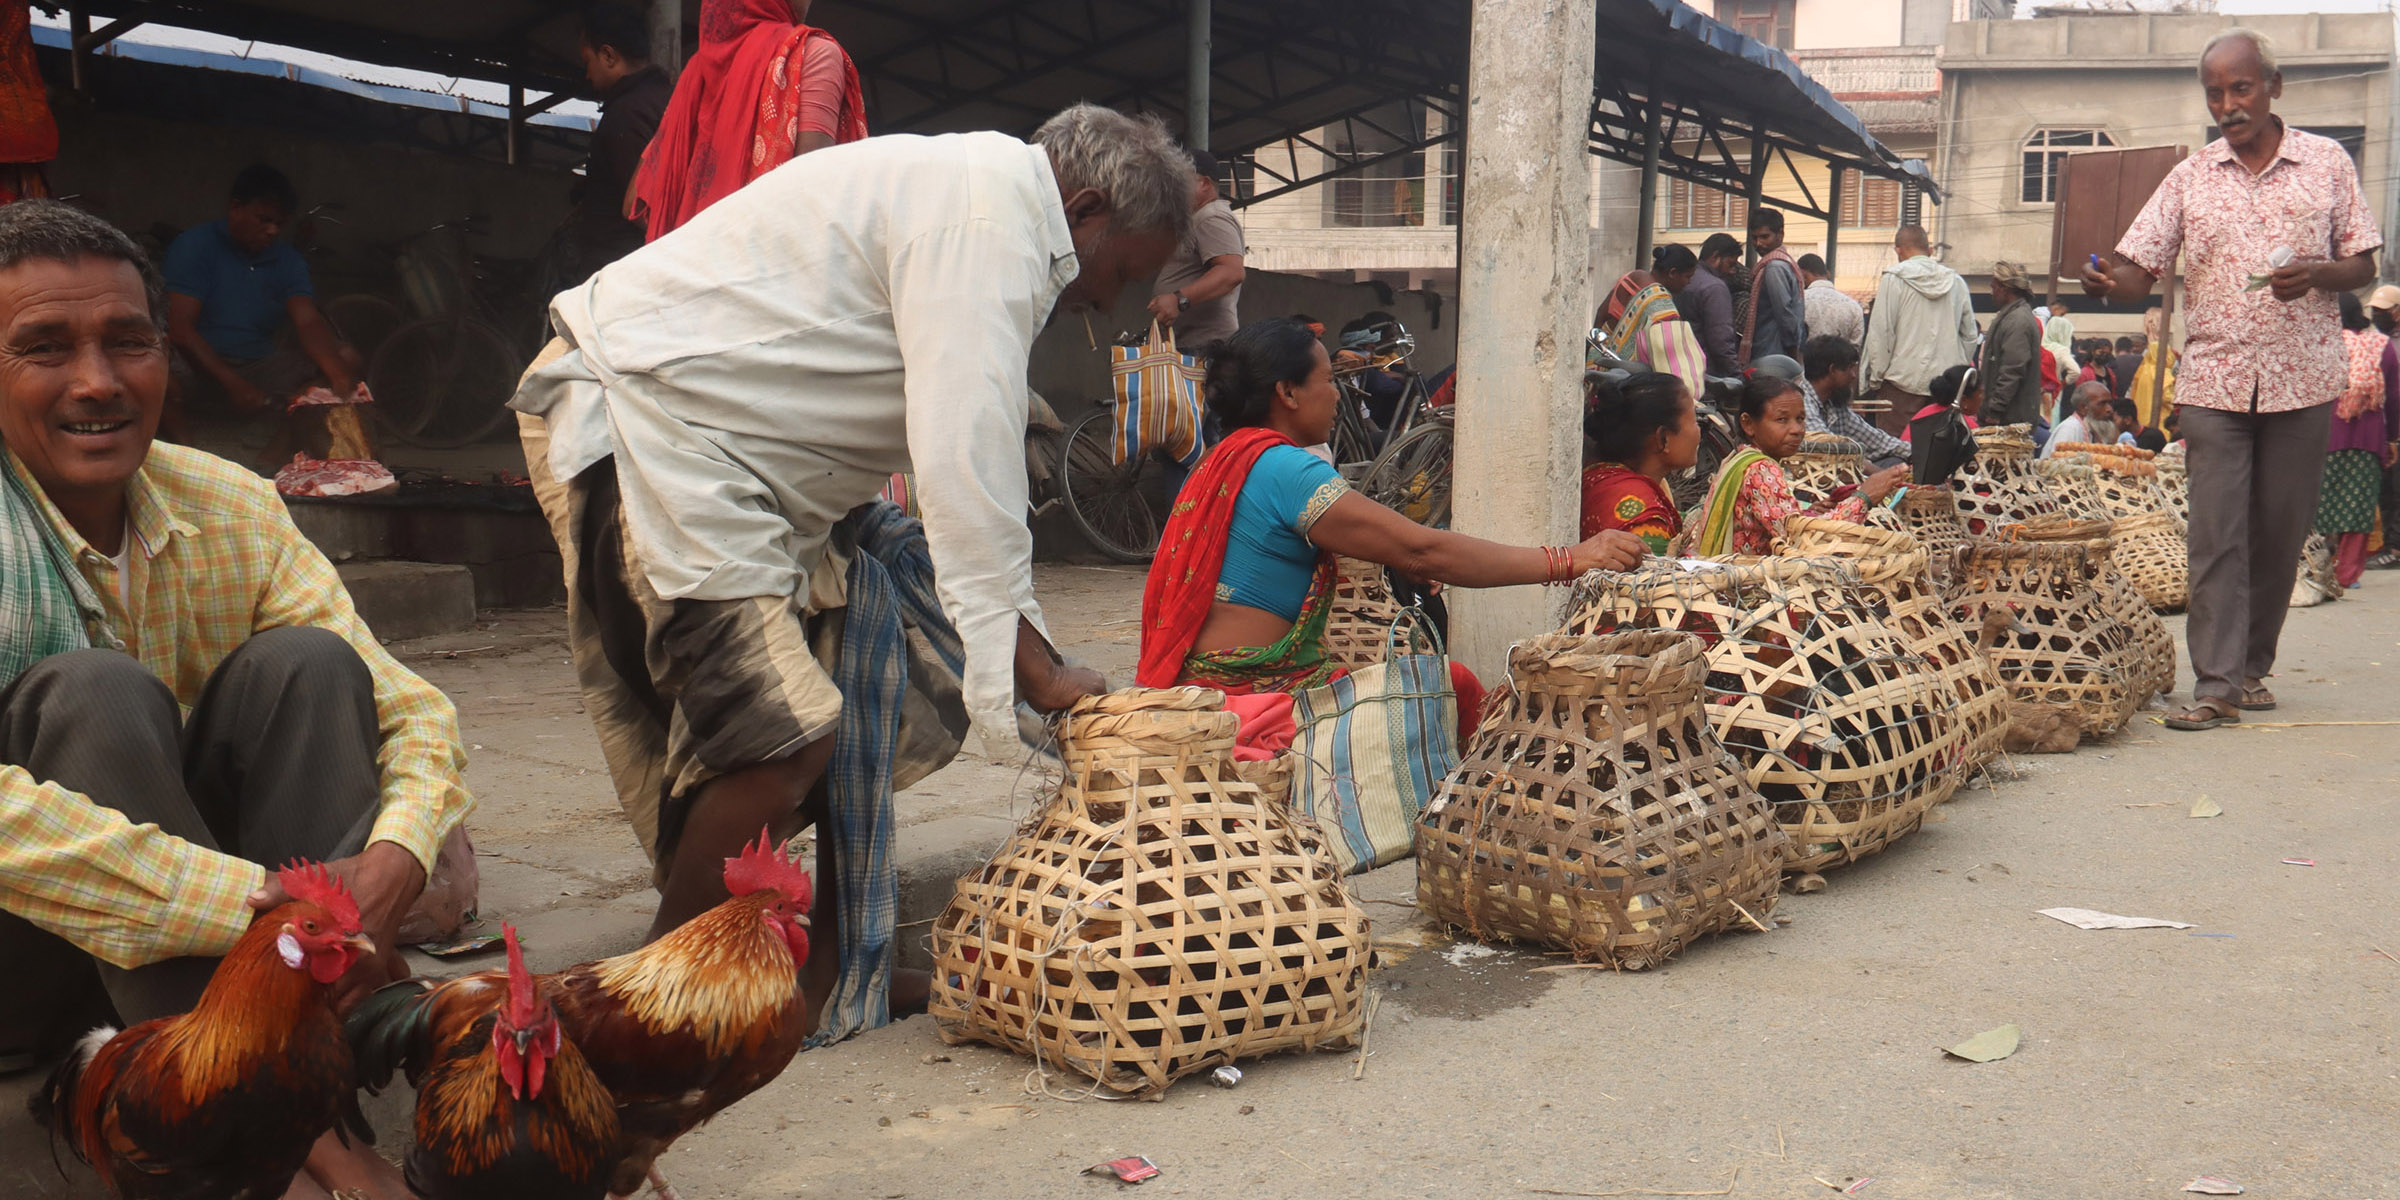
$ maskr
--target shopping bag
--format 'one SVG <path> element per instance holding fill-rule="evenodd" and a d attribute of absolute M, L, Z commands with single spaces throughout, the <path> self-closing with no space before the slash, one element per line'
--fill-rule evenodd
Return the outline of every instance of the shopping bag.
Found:
<path fill-rule="evenodd" d="M 1299 763 L 1293 788 L 1294 808 L 1317 822 L 1342 874 L 1352 874 L 1400 860 L 1413 852 L 1413 827 L 1421 810 L 1457 762 L 1457 707 L 1447 660 L 1422 610 L 1408 609 L 1390 626 L 1385 662 L 1360 668 L 1326 685 L 1304 689 L 1294 695 L 1294 716 L 1299 732 L 1292 749 Z"/>
<path fill-rule="evenodd" d="M 1201 369 L 1196 360 L 1178 352 L 1172 333 L 1154 321 L 1146 345 L 1113 347 L 1112 381 L 1117 403 L 1118 424 L 1113 459 L 1122 464 L 1128 457 L 1151 450 L 1162 451 L 1188 469 L 1196 463 L 1202 451 Z"/>

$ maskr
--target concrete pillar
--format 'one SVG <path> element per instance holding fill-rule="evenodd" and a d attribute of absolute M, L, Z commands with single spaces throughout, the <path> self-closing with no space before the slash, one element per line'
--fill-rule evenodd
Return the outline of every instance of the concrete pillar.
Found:
<path fill-rule="evenodd" d="M 672 80 L 678 76 L 684 61 L 682 34 L 684 0 L 650 0 L 648 10 L 652 47 L 652 61 Z"/>
<path fill-rule="evenodd" d="M 1457 443 L 1454 464 L 1454 528 L 1470 535 L 1516 545 L 1572 543 L 1578 526 L 1582 353 L 1592 296 L 1588 263 L 1590 178 L 1586 147 L 1594 74 L 1594 6 L 1586 0 L 1476 0 L 1472 17 L 1461 233 Z M 1511 643 L 1555 627 L 1557 594 L 1539 586 L 1451 592 L 1451 653 L 1488 679 L 1501 679 Z"/>
<path fill-rule="evenodd" d="M 1193 150 L 1210 150 L 1212 44 L 1212 0 L 1187 0 L 1187 122 L 1186 145 Z"/>

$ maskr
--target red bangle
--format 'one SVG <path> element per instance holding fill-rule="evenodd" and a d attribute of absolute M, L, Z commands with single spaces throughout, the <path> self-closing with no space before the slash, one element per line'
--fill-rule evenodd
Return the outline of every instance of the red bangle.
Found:
<path fill-rule="evenodd" d="M 1554 583 L 1565 582 L 1573 578 L 1573 567 L 1571 555 L 1566 548 L 1561 547 L 1543 546 L 1543 551 L 1545 555 L 1548 569 L 1548 581 Z"/>

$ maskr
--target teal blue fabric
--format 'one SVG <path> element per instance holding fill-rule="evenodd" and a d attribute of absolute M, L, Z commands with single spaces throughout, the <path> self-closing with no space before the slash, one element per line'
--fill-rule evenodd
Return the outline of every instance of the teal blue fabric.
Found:
<path fill-rule="evenodd" d="M 1332 466 L 1297 446 L 1272 446 L 1260 455 L 1236 499 L 1224 562 L 1219 577 L 1216 599 L 1277 614 L 1288 620 L 1296 620 L 1310 589 L 1320 551 L 1305 536 L 1319 513 L 1309 512 L 1311 503 L 1328 484 L 1340 485 L 1342 479 Z"/>
<path fill-rule="evenodd" d="M 0 453 L 0 688 L 4 688 L 41 659 L 91 645 L 87 629 L 103 627 L 106 619 L 97 596 L 67 558 L 64 548 L 52 534 L 35 500 Z"/>
<path fill-rule="evenodd" d="M 298 250 L 280 239 L 254 255 L 232 242 L 223 218 L 185 231 L 169 246 L 162 268 L 168 291 L 200 300 L 203 307 L 195 328 L 221 356 L 244 361 L 267 357 L 276 350 L 276 333 L 287 321 L 286 302 L 293 296 L 313 296 L 313 286 L 305 259 Z"/>

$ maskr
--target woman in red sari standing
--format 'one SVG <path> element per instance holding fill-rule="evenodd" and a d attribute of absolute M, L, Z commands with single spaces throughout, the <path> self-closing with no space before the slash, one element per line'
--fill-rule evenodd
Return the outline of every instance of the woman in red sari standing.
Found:
<path fill-rule="evenodd" d="M 829 32 L 806 25 L 811 0 L 703 0 L 699 22 L 699 46 L 678 77 L 673 96 L 632 182 L 625 215 L 646 224 L 646 240 L 653 242 L 745 184 L 802 153 L 867 137 L 859 77 L 854 64 Z"/>
<path fill-rule="evenodd" d="M 1300 322 L 1278 317 L 1245 327 L 1211 349 L 1204 386 L 1207 403 L 1228 433 L 1194 469 L 1173 507 L 1145 588 L 1138 683 L 1145 688 L 1197 684 L 1261 702 L 1229 704 L 1245 721 L 1236 753 L 1279 750 L 1261 732 L 1278 728 L 1290 738 L 1290 692 L 1327 682 L 1338 674 L 1323 645 L 1339 554 L 1398 569 L 1413 578 L 1473 588 L 1568 581 L 1592 569 L 1626 570 L 1638 564 L 1645 548 L 1635 535 L 1611 530 L 1572 546 L 1511 547 L 1422 525 L 1352 490 L 1332 466 L 1303 448 L 1327 441 L 1341 397 L 1323 344 Z M 1475 720 L 1482 690 L 1470 672 L 1451 664 L 1463 724 Z"/>

